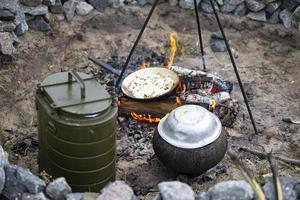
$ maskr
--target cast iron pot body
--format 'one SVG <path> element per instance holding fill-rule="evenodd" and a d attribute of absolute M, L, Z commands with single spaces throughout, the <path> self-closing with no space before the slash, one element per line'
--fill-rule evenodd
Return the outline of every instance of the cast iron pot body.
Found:
<path fill-rule="evenodd" d="M 164 138 L 162 138 L 157 128 L 155 131 L 153 138 L 153 146 L 155 153 L 160 161 L 161 161 L 168 167 L 180 173 L 192 175 L 200 175 L 204 172 L 218 164 L 223 158 L 226 152 L 227 148 L 227 139 L 223 129 L 217 138 L 212 142 L 204 146 L 197 148 L 184 148 L 175 146 L 166 141 Z"/>

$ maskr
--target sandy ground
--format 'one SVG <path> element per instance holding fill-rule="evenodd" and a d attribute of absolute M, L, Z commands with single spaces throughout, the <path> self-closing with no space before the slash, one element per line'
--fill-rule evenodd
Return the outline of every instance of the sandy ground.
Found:
<path fill-rule="evenodd" d="M 86 72 L 100 69 L 86 59 L 89 54 L 105 60 L 115 53 L 123 63 L 150 7 L 128 7 L 120 10 L 107 9 L 104 13 L 95 12 L 85 17 L 77 17 L 70 23 L 51 20 L 52 31 L 46 34 L 31 30 L 20 38 L 22 42 L 19 48 L 19 60 L 9 66 L 0 66 L 0 142 L 9 153 L 11 162 L 30 168 L 33 172 L 38 173 L 36 156 L 38 149 L 36 143 L 37 123 L 34 98 L 36 85 L 42 78 L 52 73 L 73 68 Z M 236 62 L 246 89 L 257 125 L 260 133 L 255 135 L 245 108 L 232 66 L 226 53 L 212 53 L 208 43 L 210 34 L 217 29 L 213 16 L 201 14 L 201 21 L 203 28 L 204 45 L 207 56 L 209 70 L 219 74 L 235 83 L 233 96 L 240 101 L 241 109 L 233 128 L 227 128 L 230 147 L 236 150 L 239 146 L 243 146 L 262 151 L 271 151 L 293 158 L 300 158 L 300 136 L 299 125 L 288 124 L 281 121 L 282 117 L 300 118 L 300 31 L 295 30 L 287 31 L 280 25 L 271 25 L 248 21 L 246 18 L 237 18 L 233 16 L 221 15 L 222 23 L 226 26 L 225 30 L 236 53 Z M 187 182 L 197 191 L 202 191 L 222 180 L 237 179 L 242 179 L 241 174 L 226 155 L 222 162 L 213 170 L 199 177 L 189 177 L 177 174 L 164 167 L 155 157 L 150 160 L 145 157 L 140 157 L 132 160 L 123 156 L 118 158 L 117 167 L 117 178 L 126 180 L 134 189 L 141 199 L 148 199 L 157 189 L 157 184 L 162 181 L 171 180 L 179 180 Z M 198 51 L 197 34 L 193 11 L 185 11 L 178 8 L 171 8 L 166 4 L 162 4 L 156 11 L 144 35 L 139 47 L 164 55 L 168 53 L 168 35 L 175 30 L 178 34 L 179 52 L 174 62 L 183 62 L 188 58 L 197 59 Z M 247 153 L 239 152 L 239 156 L 248 167 L 252 170 L 259 180 L 270 172 L 267 162 Z M 300 178 L 300 169 L 294 166 L 280 163 L 278 172 L 282 175 L 288 175 Z M 126 134 L 121 131 L 118 134 L 118 143 L 121 149 L 132 146 Z"/>

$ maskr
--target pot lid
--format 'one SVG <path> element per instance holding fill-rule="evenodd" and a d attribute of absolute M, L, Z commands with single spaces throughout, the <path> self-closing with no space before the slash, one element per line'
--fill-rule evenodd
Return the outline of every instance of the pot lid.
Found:
<path fill-rule="evenodd" d="M 84 73 L 68 72 L 60 72 L 48 76 L 44 79 L 40 85 L 41 89 L 49 100 L 50 102 L 50 106 L 55 109 L 60 109 L 64 111 L 72 114 L 83 115 L 87 115 L 99 113 L 104 111 L 110 107 L 112 102 L 112 99 L 110 95 L 100 83 L 93 76 Z"/>
<path fill-rule="evenodd" d="M 199 148 L 205 146 L 213 142 L 220 136 L 222 128 L 221 122 L 216 115 L 210 112 L 204 108 L 200 106 L 196 105 L 185 105 L 175 109 L 169 114 L 162 118 L 158 126 L 158 131 L 160 135 L 165 141 L 174 146 L 181 148 L 188 148 L 186 149 Z"/>

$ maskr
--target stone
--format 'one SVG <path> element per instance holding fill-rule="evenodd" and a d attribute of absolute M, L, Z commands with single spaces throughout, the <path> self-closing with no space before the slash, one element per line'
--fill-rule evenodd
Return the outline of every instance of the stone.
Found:
<path fill-rule="evenodd" d="M 172 6 L 177 6 L 179 2 L 177 1 L 179 0 L 169 0 L 169 5 Z"/>
<path fill-rule="evenodd" d="M 16 51 L 13 45 L 13 40 L 12 40 L 9 32 L 0 32 L 0 52 L 5 55 L 11 55 L 15 54 Z M 1 162 L 3 162 L 2 160 Z"/>
<path fill-rule="evenodd" d="M 83 2 L 79 2 L 76 8 L 76 12 L 77 14 L 82 16 L 87 15 L 94 9 L 93 6 L 92 6 L 86 2 L 82 1 Z"/>
<path fill-rule="evenodd" d="M 21 6 L 22 11 L 24 14 L 28 14 L 36 16 L 39 15 L 44 15 L 48 14 L 49 10 L 48 12 L 48 7 L 45 5 L 38 5 L 40 6 L 33 7 L 25 6 Z"/>
<path fill-rule="evenodd" d="M 34 175 L 27 169 L 21 168 L 22 167 L 17 167 L 16 174 L 16 176 L 19 181 L 30 193 L 35 194 L 44 191 L 44 190 L 46 187 L 46 186 L 45 182 L 38 177 Z"/>
<path fill-rule="evenodd" d="M 15 14 L 8 10 L 0 10 L 0 20 L 3 21 L 14 21 L 15 19 Z"/>
<path fill-rule="evenodd" d="M 93 6 L 94 6 L 95 9 L 101 12 L 103 12 L 107 6 L 108 7 L 110 5 L 109 0 L 87 0 L 87 2 L 91 4 Z"/>
<path fill-rule="evenodd" d="M 44 0 L 20 0 L 20 3 L 24 4 L 22 5 L 31 6 L 32 7 L 37 6 L 43 3 L 41 2 Z"/>
<path fill-rule="evenodd" d="M 56 0 L 43 0 L 43 4 L 49 6 L 54 6 L 56 2 Z"/>
<path fill-rule="evenodd" d="M 9 165 L 5 167 L 5 172 L 6 176 L 4 190 L 3 188 L 2 195 L 9 199 L 20 199 L 22 198 L 22 194 L 26 192 L 26 189 L 20 182 L 17 178 L 16 173 L 18 167 L 15 165 Z M 0 40 L 1 42 L 1 38 Z"/>
<path fill-rule="evenodd" d="M 300 4 L 295 10 L 293 13 L 294 18 L 298 21 L 300 21 Z"/>
<path fill-rule="evenodd" d="M 16 26 L 14 23 L 14 22 L 1 21 L 0 19 L 0 32 L 11 32 L 15 30 Z"/>
<path fill-rule="evenodd" d="M 138 0 L 138 5 L 143 6 L 147 5 L 149 2 L 146 0 Z"/>
<path fill-rule="evenodd" d="M 281 11 L 279 15 L 279 17 L 283 24 L 286 28 L 292 28 L 294 26 L 295 22 L 292 14 L 288 9 L 285 9 Z"/>
<path fill-rule="evenodd" d="M 298 0 L 283 0 L 282 3 L 282 7 L 288 10 L 289 11 L 291 11 L 295 8 L 300 4 L 300 1 Z"/>
<path fill-rule="evenodd" d="M 46 193 L 51 199 L 58 200 L 64 200 L 68 194 L 72 192 L 71 188 L 67 183 L 64 177 L 61 177 L 56 179 L 49 184 L 46 189 Z"/>
<path fill-rule="evenodd" d="M 213 9 L 209 0 L 204 0 L 200 2 L 200 6 L 201 10 L 205 12 L 206 13 L 213 13 Z M 217 11 L 218 9 L 218 8 L 217 4 L 214 4 L 214 5 L 216 9 Z"/>
<path fill-rule="evenodd" d="M 48 198 L 44 195 L 45 194 L 41 192 L 36 194 L 24 193 L 22 196 L 22 200 L 48 200 Z"/>
<path fill-rule="evenodd" d="M 219 32 L 214 32 L 216 33 L 212 33 L 212 34 L 209 41 L 211 49 L 213 50 L 211 51 L 218 52 L 222 52 L 226 51 L 226 45 L 223 38 L 222 34 Z"/>
<path fill-rule="evenodd" d="M 83 200 L 84 198 L 84 194 L 82 193 L 69 193 L 71 194 L 67 194 L 66 199 L 67 200 Z"/>
<path fill-rule="evenodd" d="M 21 42 L 17 36 L 14 32 L 11 32 L 10 34 L 12 41 L 13 39 L 13 44 L 14 46 L 18 46 Z"/>
<path fill-rule="evenodd" d="M 283 195 L 283 200 L 298 200 L 298 191 L 295 190 L 295 186 L 299 184 L 300 184 L 300 180 L 298 179 L 293 178 L 289 177 L 280 177 L 280 179 Z M 262 185 L 264 186 L 262 188 L 264 192 L 265 193 L 266 199 L 276 199 L 276 195 L 274 186 L 273 179 L 272 177 L 269 177 L 265 178 Z"/>
<path fill-rule="evenodd" d="M 1 145 L 0 146 L 0 168 L 3 168 L 5 163 L 5 152 Z"/>
<path fill-rule="evenodd" d="M 233 5 L 238 5 L 244 2 L 246 0 L 226 0 L 226 3 Z"/>
<path fill-rule="evenodd" d="M 246 4 L 249 10 L 254 11 L 252 12 L 257 12 L 265 8 L 265 4 L 260 0 L 246 0 Z"/>
<path fill-rule="evenodd" d="M 109 200 L 130 200 L 135 199 L 135 196 L 133 191 L 131 187 L 130 187 L 123 181 L 116 181 L 112 183 L 111 183 L 107 186 L 101 190 L 101 193 L 97 200 L 104 200 L 102 199 Z"/>
<path fill-rule="evenodd" d="M 194 4 L 194 0 L 180 0 L 179 2 L 179 6 L 184 9 L 193 9 L 195 8 Z M 200 0 L 197 0 L 197 6 L 200 2 Z"/>
<path fill-rule="evenodd" d="M 245 16 L 246 15 L 248 11 L 247 7 L 245 3 L 240 3 L 242 4 L 239 4 L 234 12 L 234 15 L 239 16 Z"/>
<path fill-rule="evenodd" d="M 69 0 L 65 2 L 63 6 L 64 11 L 64 15 L 65 15 L 67 21 L 71 21 L 75 15 L 76 8 L 79 2 L 76 0 Z"/>
<path fill-rule="evenodd" d="M 266 22 L 267 20 L 266 16 L 266 12 L 263 10 L 262 10 L 258 12 L 252 12 L 248 13 L 247 17 L 250 19 L 257 21 Z"/>
<path fill-rule="evenodd" d="M 268 14 L 270 15 L 274 13 L 280 6 L 281 5 L 281 1 L 275 1 L 267 5 L 265 9 Z"/>
<path fill-rule="evenodd" d="M 184 183 L 177 181 L 172 181 L 168 182 L 162 182 L 158 184 L 159 191 L 163 200 L 183 200 L 181 199 L 188 200 L 195 200 L 195 195 L 193 191 L 190 187 L 190 186 L 185 183 Z"/>
<path fill-rule="evenodd" d="M 243 181 L 225 181 L 217 184 L 209 189 L 206 193 L 202 194 L 202 198 L 200 199 L 227 200 L 237 199 L 246 200 L 252 200 L 254 197 L 254 193 L 251 187 L 247 182 Z"/>
<path fill-rule="evenodd" d="M 278 24 L 280 22 L 279 18 L 280 10 L 279 9 L 273 13 L 268 20 L 269 23 L 274 24 Z"/>
<path fill-rule="evenodd" d="M 37 16 L 27 22 L 29 27 L 32 29 L 43 32 L 47 32 L 51 29 L 49 25 L 45 20 L 44 17 L 40 16 Z"/>
<path fill-rule="evenodd" d="M 54 14 L 63 14 L 64 12 L 64 11 L 61 0 L 55 0 L 55 4 L 51 6 L 49 6 L 50 12 Z"/>
<path fill-rule="evenodd" d="M 3 188 L 4 190 L 5 180 L 5 172 L 3 168 L 0 168 L 0 193 L 1 195 Z"/>
<path fill-rule="evenodd" d="M 26 32 L 27 32 L 29 28 L 27 23 L 25 22 L 26 23 L 21 23 L 18 25 L 17 26 L 15 30 L 16 35 L 18 36 L 22 35 Z"/>
<path fill-rule="evenodd" d="M 234 5 L 228 3 L 224 3 L 224 4 L 225 5 L 221 6 L 221 10 L 220 8 L 221 12 L 227 13 L 230 13 L 234 11 L 237 7 L 238 6 Z"/>
<path fill-rule="evenodd" d="M 124 0 L 109 0 L 110 3 L 113 8 L 119 8 L 124 6 Z"/>

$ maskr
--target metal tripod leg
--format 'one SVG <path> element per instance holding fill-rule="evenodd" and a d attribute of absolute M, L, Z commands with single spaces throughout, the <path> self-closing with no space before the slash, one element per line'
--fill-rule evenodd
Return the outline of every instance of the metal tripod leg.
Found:
<path fill-rule="evenodd" d="M 147 17 L 139 34 L 130 52 L 124 65 L 123 66 L 121 73 L 117 80 L 116 84 L 116 88 L 118 88 L 119 85 L 121 80 L 122 80 L 123 75 L 126 70 L 132 56 L 140 40 L 147 25 L 153 13 L 153 12 L 157 5 L 159 1 L 160 0 L 155 0 L 155 1 Z"/>
<path fill-rule="evenodd" d="M 197 0 L 194 0 L 194 5 L 196 17 L 197 26 L 199 39 L 201 54 L 203 66 L 203 71 L 206 71 L 206 65 L 204 57 L 204 53 L 203 44 L 201 30 L 200 22 L 199 17 L 199 13 L 197 4 Z"/>
<path fill-rule="evenodd" d="M 222 26 L 217 12 L 215 8 L 212 0 L 210 0 L 211 5 L 213 9 L 213 11 L 215 15 L 218 25 L 223 37 L 227 50 L 229 55 L 238 81 L 246 106 L 252 123 L 255 133 L 256 134 L 258 134 L 257 127 L 256 129 L 256 124 L 253 117 L 249 104 L 246 93 L 245 92 L 240 76 L 233 56 L 228 42 L 226 37 Z"/>

